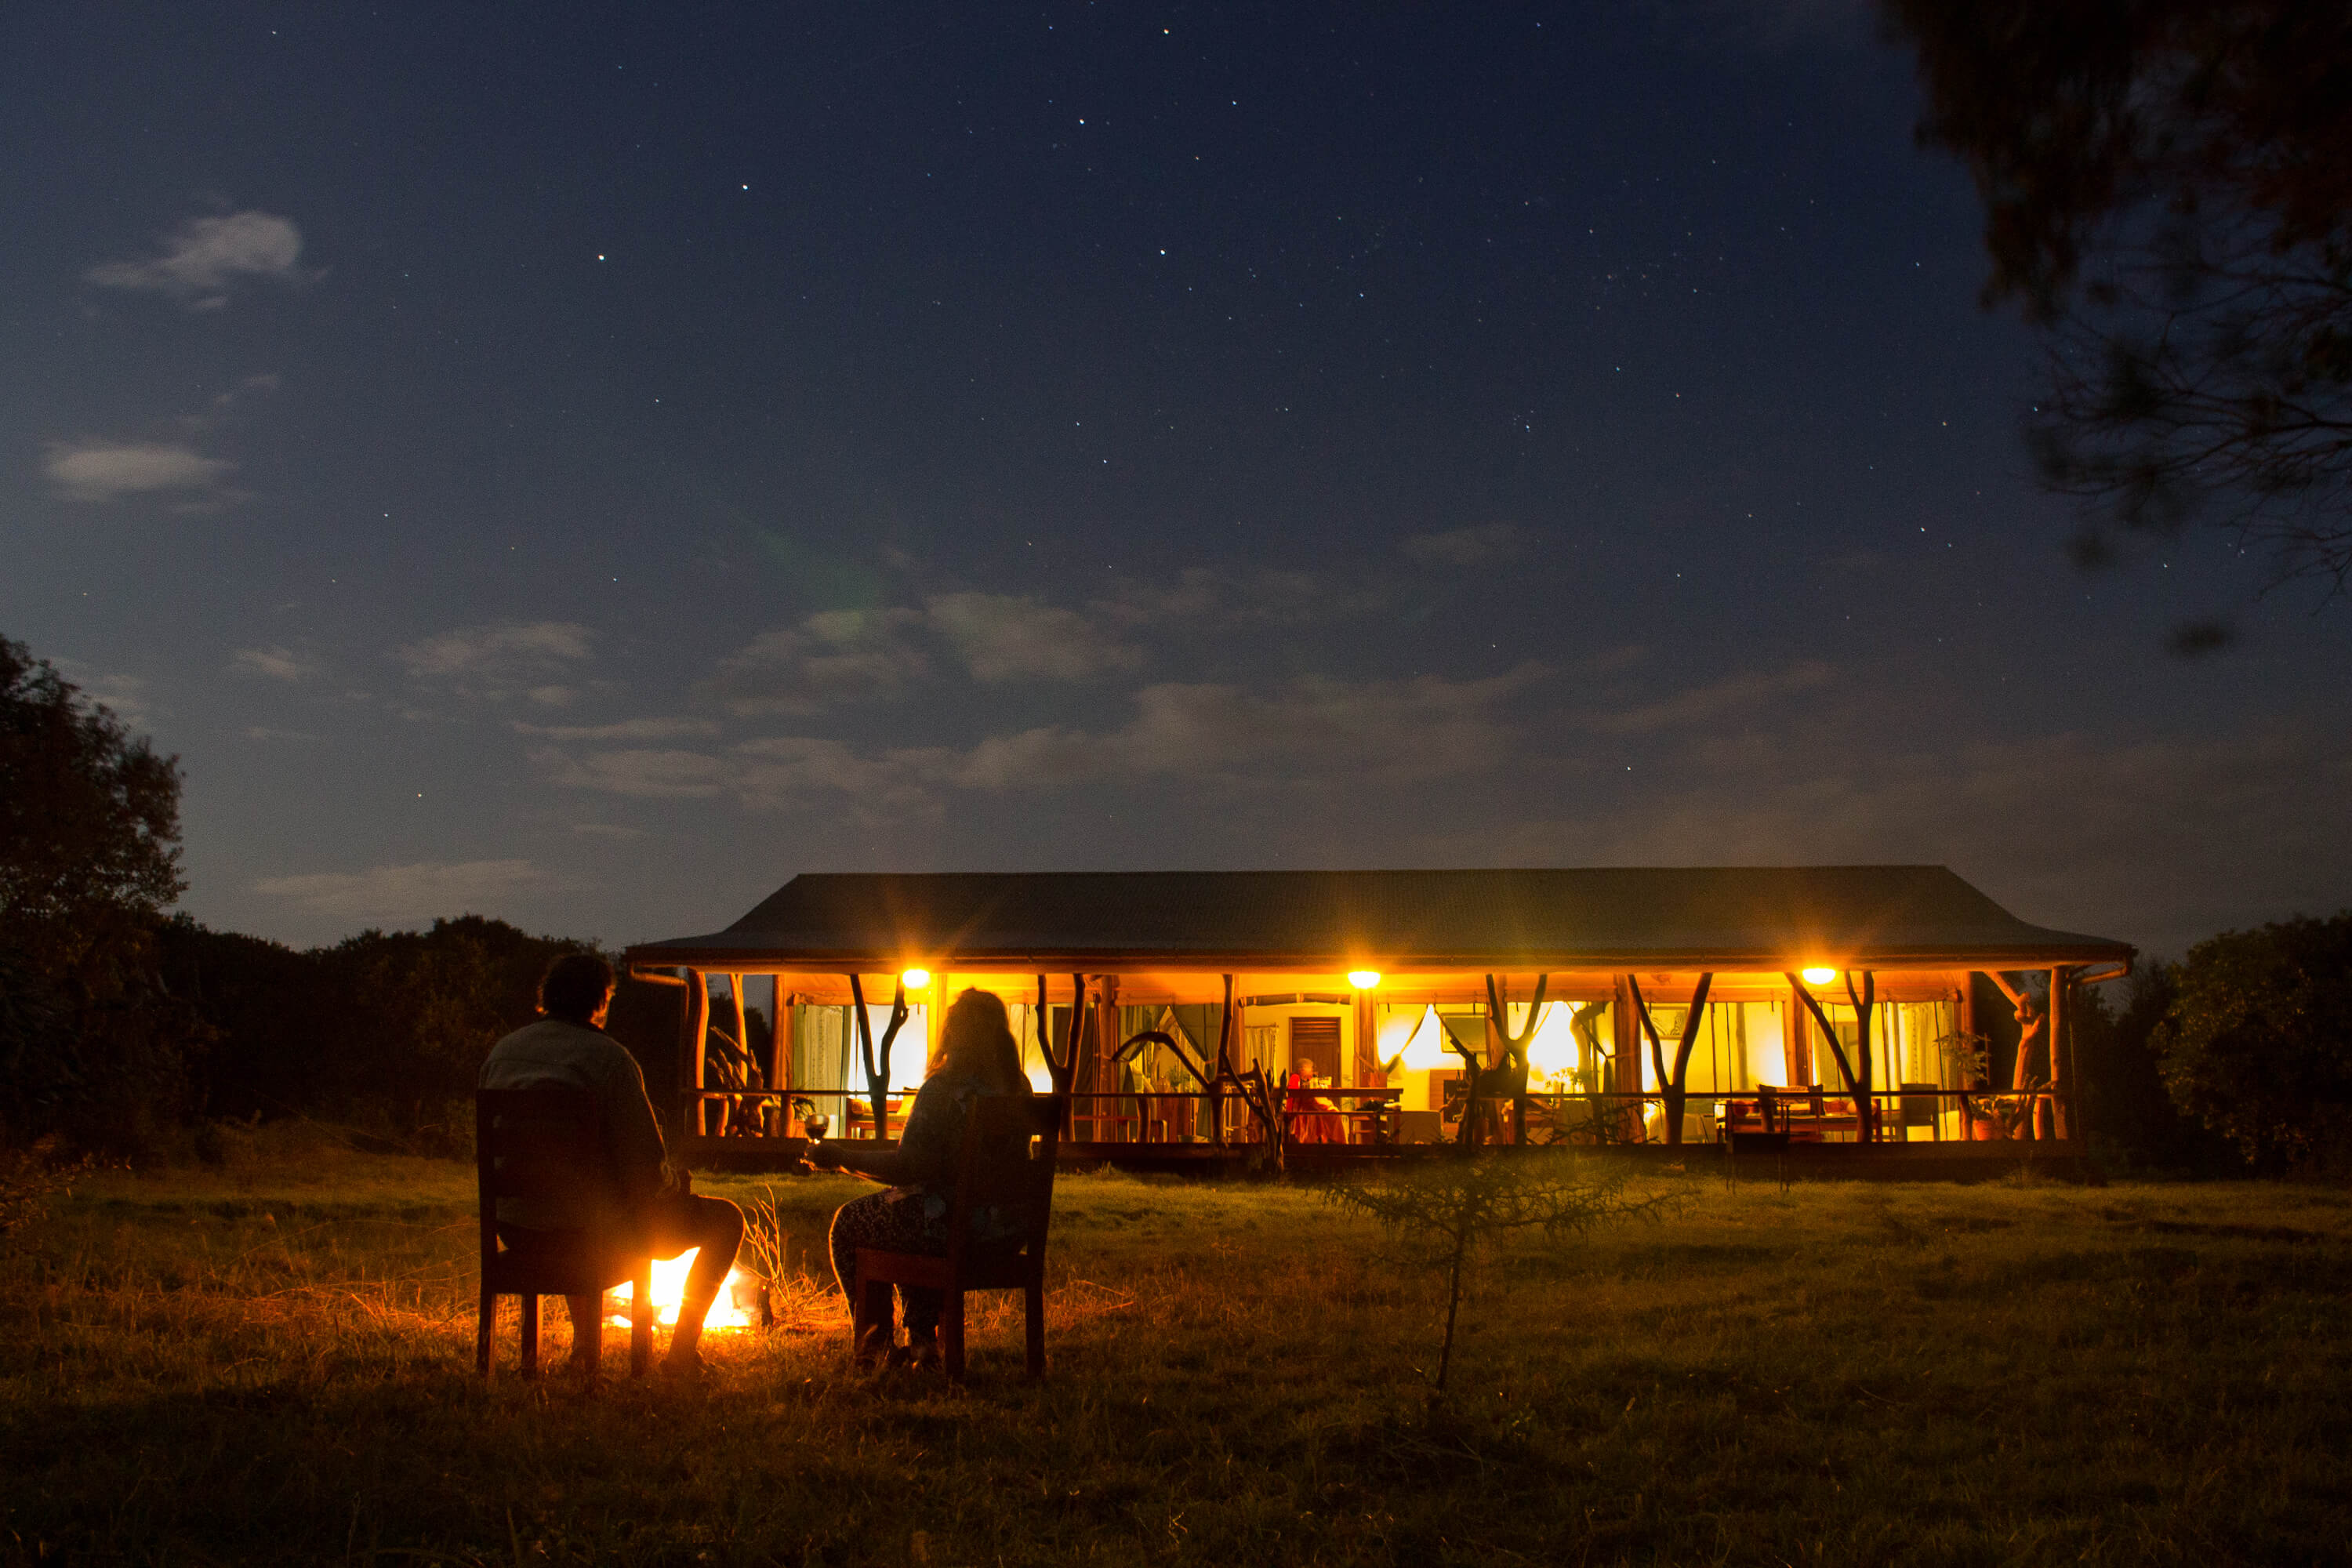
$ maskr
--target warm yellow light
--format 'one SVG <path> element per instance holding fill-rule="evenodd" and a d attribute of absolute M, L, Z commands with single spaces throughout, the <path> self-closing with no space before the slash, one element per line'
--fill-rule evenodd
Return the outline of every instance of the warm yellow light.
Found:
<path fill-rule="evenodd" d="M 749 1328 L 755 1322 L 759 1281 L 738 1267 L 730 1270 L 705 1321 L 706 1330 L 718 1331 Z M 666 1328 L 675 1326 L 683 1300 L 687 1278 L 699 1250 L 689 1249 L 675 1259 L 652 1261 L 651 1292 L 656 1323 Z M 607 1323 L 626 1325 L 632 1294 L 625 1287 L 606 1293 L 604 1315 Z"/>
<path fill-rule="evenodd" d="M 1837 978 L 1839 972 L 1833 968 L 1815 966 L 1801 970 L 1801 977 L 1810 984 L 1828 984 Z"/>
<path fill-rule="evenodd" d="M 1402 1067 L 1407 1070 L 1424 1071 L 1439 1068 L 1459 1065 L 1460 1058 L 1447 1047 L 1444 1028 L 1439 1022 L 1433 1005 L 1426 1008 L 1402 1055 Z"/>
<path fill-rule="evenodd" d="M 1527 1052 L 1529 1067 L 1538 1075 L 1548 1079 L 1572 1070 L 1578 1063 L 1580 1044 L 1573 1029 L 1576 1007 L 1572 1003 L 1549 1003 Z"/>
<path fill-rule="evenodd" d="M 1348 978 L 1351 986 L 1359 990 L 1371 990 L 1379 985 L 1382 977 L 1380 972 L 1367 969 L 1349 971 Z"/>
<path fill-rule="evenodd" d="M 919 967 L 905 970 L 899 977 L 903 984 L 908 989 L 919 989 L 929 985 L 932 977 L 929 971 Z"/>

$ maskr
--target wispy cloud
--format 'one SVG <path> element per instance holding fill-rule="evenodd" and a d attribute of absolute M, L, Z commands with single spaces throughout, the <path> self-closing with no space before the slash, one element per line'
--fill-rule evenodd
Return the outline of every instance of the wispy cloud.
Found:
<path fill-rule="evenodd" d="M 136 729 L 149 724 L 154 715 L 148 679 L 131 674 L 99 672 L 73 659 L 60 658 L 53 662 L 79 688 L 85 700 L 106 709 L 127 725 Z"/>
<path fill-rule="evenodd" d="M 184 443 L 97 440 L 51 444 L 44 463 L 45 472 L 60 498 L 77 501 L 105 502 L 133 495 L 176 492 L 199 498 L 216 498 L 236 465 L 224 459 L 207 457 Z"/>
<path fill-rule="evenodd" d="M 994 789 L 1051 784 L 1104 773 L 1277 785 L 1320 783 L 1338 777 L 1391 784 L 1488 769 L 1507 755 L 1510 731 L 1501 710 L 1507 700 L 1544 679 L 1543 668 L 1531 663 L 1501 676 L 1467 682 L 1429 676 L 1397 681 L 1350 681 L 1324 677 L 1305 677 L 1264 692 L 1225 684 L 1160 683 L 1136 693 L 1136 716 L 1114 731 L 1091 734 L 1056 727 L 988 739 L 956 759 L 948 774 L 957 784 Z"/>
<path fill-rule="evenodd" d="M 1588 721 L 1594 730 L 1615 734 L 1643 734 L 1706 722 L 1749 707 L 1829 686 L 1836 676 L 1833 667 L 1822 661 L 1799 661 L 1779 671 L 1742 673 L 1687 689 L 1662 700 L 1591 716 Z"/>
<path fill-rule="evenodd" d="M 552 749 L 532 752 L 532 760 L 547 771 L 552 783 L 561 787 L 593 790 L 635 798 L 666 799 L 712 797 L 724 792 L 728 769 L 719 759 L 701 753 L 677 750 L 635 749 L 596 753 L 578 759 Z"/>
<path fill-rule="evenodd" d="M 1025 595 L 962 591 L 929 595 L 920 606 L 829 611 L 810 616 L 796 626 L 763 634 L 721 662 L 701 690 L 739 715 L 814 713 L 833 705 L 901 697 L 931 679 L 940 668 L 961 665 L 974 679 L 989 686 L 1020 680 L 1076 681 L 1140 667 L 1145 653 L 1087 616 Z"/>
<path fill-rule="evenodd" d="M 1422 564 L 1454 568 L 1466 568 L 1496 563 L 1517 558 L 1532 551 L 1538 537 L 1533 531 L 1510 522 L 1500 521 L 1453 530 L 1412 535 L 1404 540 L 1400 547 L 1407 558 Z"/>
<path fill-rule="evenodd" d="M 722 662 L 702 689 L 738 714 L 812 713 L 832 703 L 889 698 L 903 692 L 929 674 L 930 663 L 916 639 L 925 620 L 922 612 L 908 608 L 828 611 L 808 616 L 796 628 L 767 632 Z"/>
<path fill-rule="evenodd" d="M 638 719 L 593 726 L 541 725 L 520 721 L 512 721 L 511 727 L 518 734 L 566 742 L 667 740 L 690 736 L 711 736 L 720 732 L 718 723 L 708 719 L 679 717 L 660 717 Z"/>
<path fill-rule="evenodd" d="M 258 279 L 284 283 L 303 283 L 320 276 L 299 266 L 303 240 L 298 226 L 289 218 L 252 210 L 225 216 L 193 218 L 166 237 L 161 255 L 142 260 L 104 262 L 89 268 L 85 276 L 89 282 L 104 287 L 163 293 L 194 309 L 216 309 L 226 305 L 229 289 L 241 279 Z"/>
<path fill-rule="evenodd" d="M 2337 735 L 2257 726 L 2195 736 L 2145 738 L 2062 732 L 2000 740 L 1853 745 L 1842 717 L 1827 717 L 1727 750 L 1694 749 L 1685 766 L 1655 788 L 1563 818 L 1435 825 L 1412 847 L 1435 863 L 1641 865 L 1938 862 L 1949 865 L 2030 921 L 2148 942 L 2172 953 L 2230 921 L 2251 923 L 2341 908 L 2351 859 L 2340 826 L 2352 811 L 2352 749 Z"/>
<path fill-rule="evenodd" d="M 230 668 L 233 672 L 291 683 L 312 678 L 323 672 L 323 666 L 316 659 L 283 647 L 274 647 L 238 649 L 231 659 Z"/>
<path fill-rule="evenodd" d="M 452 863 L 430 862 L 374 867 L 361 872 L 316 873 L 261 879 L 253 884 L 254 892 L 285 900 L 311 912 L 346 919 L 409 922 L 467 913 L 494 913 L 514 897 L 548 886 L 551 879 L 527 859 L 510 858 Z"/>
<path fill-rule="evenodd" d="M 1108 672 L 1137 668 L 1143 661 L 1142 650 L 1108 636 L 1099 625 L 1076 613 L 1025 596 L 965 592 L 930 596 L 925 603 L 932 628 L 953 647 L 976 680 L 992 684 L 1021 679 L 1082 680 Z"/>
<path fill-rule="evenodd" d="M 730 796 L 751 810 L 799 810 L 826 799 L 845 800 L 858 818 L 935 815 L 949 792 L 1049 790 L 1097 779 L 1163 780 L 1226 788 L 1271 789 L 1349 784 L 1398 785 L 1490 770 L 1510 754 L 1514 731 L 1504 711 L 1511 699 L 1544 679 L 1547 671 L 1533 664 L 1480 681 L 1453 681 L 1433 676 L 1396 681 L 1349 681 L 1310 676 L 1261 692 L 1224 684 L 1159 683 L 1138 691 L 1129 721 L 1100 732 L 1051 725 L 986 738 L 971 747 L 936 746 L 863 750 L 833 737 L 776 736 L 750 741 L 722 752 L 628 750 L 578 755 L 551 748 L 533 756 L 555 784 L 566 787 L 649 798 Z"/>
<path fill-rule="evenodd" d="M 564 621 L 489 625 L 450 631 L 395 649 L 395 656 L 415 679 L 446 684 L 461 696 L 496 701 L 520 696 L 544 706 L 562 707 L 578 698 L 578 689 L 555 679 L 593 658 L 596 633 L 585 626 Z"/>

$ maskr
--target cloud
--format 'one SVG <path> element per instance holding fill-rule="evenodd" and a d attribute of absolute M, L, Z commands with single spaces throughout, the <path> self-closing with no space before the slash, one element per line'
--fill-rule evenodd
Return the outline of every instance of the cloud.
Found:
<path fill-rule="evenodd" d="M 930 663 L 914 639 L 925 622 L 924 612 L 906 608 L 825 611 L 806 617 L 797 628 L 765 633 L 721 663 L 701 689 L 738 714 L 812 713 L 832 703 L 896 697 L 928 676 Z"/>
<path fill-rule="evenodd" d="M 395 649 L 395 656 L 415 679 L 446 682 L 462 696 L 499 701 L 520 694 L 543 706 L 565 706 L 577 696 L 576 689 L 546 679 L 593 657 L 596 633 L 585 626 L 563 621 L 501 624 L 453 630 Z"/>
<path fill-rule="evenodd" d="M 301 234 L 292 220 L 254 210 L 229 215 L 192 219 L 167 237 L 162 255 L 145 260 L 107 262 L 93 267 L 84 275 L 89 282 L 110 288 L 162 292 L 195 309 L 224 307 L 233 282 L 256 278 L 299 285 L 321 275 L 300 268 Z"/>
<path fill-rule="evenodd" d="M 236 465 L 226 460 L 205 457 L 186 445 L 163 442 L 125 442 L 99 439 L 72 443 L 52 443 L 43 467 L 60 499 L 102 503 L 128 495 L 175 491 L 215 495 Z"/>
<path fill-rule="evenodd" d="M 288 682 L 298 682 L 320 674 L 323 668 L 317 660 L 280 647 L 238 649 L 231 658 L 230 668 L 233 672 Z"/>
<path fill-rule="evenodd" d="M 709 719 L 664 717 L 638 719 L 595 726 L 544 726 L 516 720 L 510 726 L 517 733 L 562 742 L 666 740 L 688 736 L 712 736 L 719 732 L 719 725 Z"/>
<path fill-rule="evenodd" d="M 59 659 L 57 663 L 80 689 L 86 699 L 104 707 L 128 726 L 135 730 L 150 725 L 153 715 L 147 679 L 126 674 L 102 674 L 88 672 L 74 661 Z"/>
<path fill-rule="evenodd" d="M 939 815 L 938 786 L 949 781 L 954 754 L 950 749 L 904 749 L 865 757 L 837 740 L 801 737 L 780 737 L 747 742 L 739 747 L 730 784 L 740 803 L 749 809 L 776 811 L 801 808 L 817 796 L 836 795 L 848 801 L 854 817 L 863 821 Z"/>
<path fill-rule="evenodd" d="M 711 797 L 723 793 L 727 769 L 719 758 L 680 750 L 634 749 L 598 753 L 579 759 L 551 749 L 533 752 L 530 760 L 548 770 L 552 782 L 561 787 L 593 790 L 636 798 L 665 799 Z"/>
<path fill-rule="evenodd" d="M 1590 726 L 1608 734 L 1643 734 L 1707 722 L 1748 707 L 1827 686 L 1835 678 L 1833 667 L 1820 661 L 1799 661 L 1780 671 L 1743 673 L 1689 689 L 1657 702 L 1590 717 Z"/>
<path fill-rule="evenodd" d="M 2352 862 L 2340 825 L 2352 811 L 2352 751 L 2338 736 L 2259 726 L 2190 737 L 2113 737 L 2067 731 L 1999 740 L 1896 744 L 1881 735 L 1859 744 L 1845 715 L 1757 737 L 1739 749 L 1696 749 L 1664 786 L 1568 817 L 1475 826 L 1421 839 L 1414 851 L 1433 859 L 1500 864 L 1673 865 L 1938 862 L 1949 865 L 2028 921 L 2143 942 L 2171 954 L 2218 929 L 2341 908 Z"/>
<path fill-rule="evenodd" d="M 1495 522 L 1461 529 L 1413 535 L 1404 540 L 1400 547 L 1408 559 L 1425 565 L 1463 568 L 1490 564 L 1514 559 L 1528 552 L 1537 543 L 1537 534 L 1511 522 Z"/>
<path fill-rule="evenodd" d="M 598 823 L 579 823 L 572 825 L 572 831 L 582 836 L 624 841 L 646 837 L 644 830 L 619 825 Z"/>
<path fill-rule="evenodd" d="M 1377 602 L 1360 594 L 1336 591 L 1330 584 L 1309 574 L 1265 569 L 1238 576 L 1211 568 L 1185 568 L 1171 584 L 1118 581 L 1088 600 L 1087 614 L 1129 628 L 1172 626 L 1196 631 L 1212 625 L 1295 625 L 1325 616 L 1355 613 Z"/>
<path fill-rule="evenodd" d="M 464 862 L 379 866 L 359 873 L 318 873 L 262 879 L 253 884 L 254 892 L 287 900 L 310 911 L 346 919 L 415 922 L 444 916 L 487 912 L 517 895 L 547 886 L 550 879 L 527 859 L 510 858 Z"/>
<path fill-rule="evenodd" d="M 1068 609 L 1047 605 L 1034 598 L 974 592 L 933 595 L 925 602 L 932 629 L 953 646 L 975 679 L 988 685 L 1023 678 L 1078 681 L 1109 671 L 1137 668 L 1143 661 L 1142 650 L 1111 638 L 1097 624 Z"/>
<path fill-rule="evenodd" d="M 1046 790 L 1097 779 L 1167 780 L 1223 787 L 1267 788 L 1403 784 L 1489 770 L 1506 760 L 1514 737 L 1500 711 L 1508 699 L 1545 678 L 1543 668 L 1529 664 L 1502 676 L 1465 683 L 1428 676 L 1409 680 L 1355 682 L 1310 676 L 1260 693 L 1222 684 L 1160 683 L 1138 691 L 1130 721 L 1100 733 L 1050 726 L 985 738 L 968 749 L 940 746 L 861 751 L 839 740 L 798 735 L 744 742 L 726 756 L 671 752 L 656 771 L 656 782 L 689 781 L 695 794 L 728 793 L 750 810 L 803 810 L 823 798 L 841 798 L 860 819 L 937 815 L 947 792 Z M 640 794 L 654 753 L 617 752 L 577 762 L 551 755 L 541 759 L 562 784 Z"/>

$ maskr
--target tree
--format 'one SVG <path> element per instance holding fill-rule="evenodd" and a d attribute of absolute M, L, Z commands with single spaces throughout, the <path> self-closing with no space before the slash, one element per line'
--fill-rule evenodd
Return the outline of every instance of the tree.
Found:
<path fill-rule="evenodd" d="M 1439 1360 L 1432 1385 L 1435 1394 L 1444 1394 L 1469 1268 L 1502 1234 L 1535 1228 L 1558 1240 L 1629 1219 L 1658 1219 L 1682 1205 L 1678 1194 L 1627 1197 L 1622 1170 L 1592 1174 L 1593 1166 L 1580 1156 L 1554 1151 L 1485 1154 L 1465 1148 L 1428 1161 L 1326 1189 L 1326 1200 L 1371 1218 L 1397 1239 L 1402 1263 L 1444 1272 L 1447 1301 Z"/>
<path fill-rule="evenodd" d="M 2212 938 L 2193 947 L 2178 971 L 2176 998 L 2154 1037 L 2167 1089 L 2182 1111 L 2232 1142 L 2255 1168 L 2272 1172 L 2319 1172 L 2352 1168 L 2352 910 L 2326 920 L 2301 918 Z"/>
<path fill-rule="evenodd" d="M 2118 1005 L 2104 986 L 2085 986 L 2074 992 L 2068 1020 L 2081 1110 L 2086 1133 L 2098 1152 L 2119 1157 L 2134 1167 L 2228 1173 L 2243 1170 L 2235 1149 L 2180 1110 L 2166 1089 L 2154 1037 L 2179 998 L 2179 964 L 2158 962 L 2136 964 Z"/>
<path fill-rule="evenodd" d="M 0 637 L 0 1140 L 62 1132 L 75 1144 L 122 1154 L 151 1152 L 162 1130 L 186 1108 L 186 1063 L 206 1037 L 200 1022 L 165 992 L 154 970 L 152 928 L 179 894 L 177 759 L 163 757 L 19 643 Z"/>
<path fill-rule="evenodd" d="M 46 660 L 34 660 L 26 646 L 0 637 L 0 946 L 16 950 L 37 973 L 107 991 L 110 977 L 144 954 L 146 931 L 185 888 L 179 873 L 178 759 L 157 756 L 145 738 L 133 738 L 110 710 L 90 703 Z"/>
<path fill-rule="evenodd" d="M 2016 300 L 2046 334 L 2048 386 L 2028 428 L 2046 484 L 2083 503 L 2075 556 L 2087 565 L 2111 559 L 2117 533 L 2168 535 L 2207 514 L 2273 555 L 2281 578 L 2315 577 L 2340 592 L 2352 567 L 2352 7 L 2265 0 L 1885 0 L 1891 24 L 1916 42 L 1929 107 L 1918 136 L 1964 160 L 1983 200 L 1991 270 L 1984 302 Z M 2191 653 L 2222 639 L 2215 631 L 2184 627 L 2174 647 Z"/>

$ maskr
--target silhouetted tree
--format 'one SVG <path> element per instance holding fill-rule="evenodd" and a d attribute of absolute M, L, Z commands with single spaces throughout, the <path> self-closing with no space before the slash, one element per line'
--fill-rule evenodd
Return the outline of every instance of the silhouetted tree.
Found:
<path fill-rule="evenodd" d="M 2047 483 L 2084 503 L 2077 558 L 2094 564 L 2110 556 L 2115 530 L 2169 533 L 2205 510 L 2274 556 L 2283 576 L 2318 576 L 2340 589 L 2352 567 L 2352 7 L 2282 0 L 1884 0 L 1894 28 L 1916 44 L 1929 108 L 1918 133 L 1967 163 L 1987 209 L 1988 305 L 2014 298 L 2047 333 L 2049 385 L 2029 427 Z M 2227 640 L 2221 627 L 2183 626 L 2173 646 L 2192 653 Z"/>
<path fill-rule="evenodd" d="M 177 759 L 163 757 L 19 643 L 0 637 L 0 991 L 11 998 L 0 1010 L 0 1138 L 62 1130 L 78 1143 L 118 1152 L 142 1152 L 184 1104 L 186 1058 L 203 1043 L 197 1021 L 165 993 L 155 973 L 151 930 L 180 892 Z"/>
<path fill-rule="evenodd" d="M 2182 1111 L 2231 1142 L 2257 1170 L 2317 1172 L 2352 1168 L 2352 910 L 2327 920 L 2301 918 L 2212 938 L 2193 947 L 2177 973 L 2177 994 L 2153 1037 L 2167 1088 Z"/>

